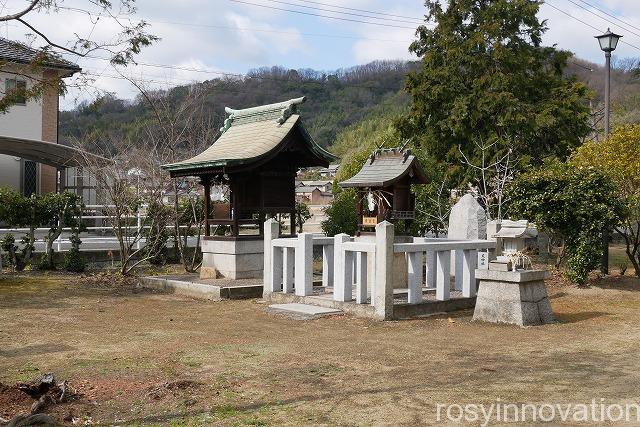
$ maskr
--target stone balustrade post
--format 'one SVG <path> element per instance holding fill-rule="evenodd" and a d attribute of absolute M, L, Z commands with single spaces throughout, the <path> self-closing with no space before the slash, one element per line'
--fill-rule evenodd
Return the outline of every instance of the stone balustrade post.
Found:
<path fill-rule="evenodd" d="M 423 297 L 422 294 L 423 272 L 423 252 L 408 252 L 408 304 L 416 304 L 422 302 Z"/>
<path fill-rule="evenodd" d="M 339 301 L 350 301 L 352 297 L 351 291 L 352 281 L 352 269 L 353 263 L 348 257 L 349 252 L 344 250 L 343 243 L 350 241 L 350 237 L 346 234 L 342 233 L 334 236 L 334 269 L 335 273 L 334 278 L 334 300 Z"/>
<path fill-rule="evenodd" d="M 264 253 L 263 276 L 263 296 L 266 296 L 275 291 L 275 287 L 279 286 L 279 282 L 274 284 L 272 272 L 272 261 L 274 249 L 271 242 L 279 236 L 279 223 L 273 219 L 268 219 L 264 224 Z"/>
<path fill-rule="evenodd" d="M 356 302 L 359 304 L 365 304 L 367 299 L 367 252 L 358 252 L 356 256 Z"/>
<path fill-rule="evenodd" d="M 323 286 L 325 287 L 334 286 L 334 249 L 333 245 L 323 245 L 323 269 L 322 278 Z"/>
<path fill-rule="evenodd" d="M 450 265 L 451 251 L 446 251 L 438 251 L 436 257 L 436 299 L 440 301 L 450 300 Z"/>
<path fill-rule="evenodd" d="M 309 233 L 302 233 L 298 235 L 295 251 L 295 294 L 299 296 L 308 296 L 313 294 L 313 234 Z"/>
<path fill-rule="evenodd" d="M 270 286 L 269 293 L 278 292 L 282 291 L 283 275 L 283 248 L 279 247 L 273 247 L 271 255 L 270 276 Z"/>
<path fill-rule="evenodd" d="M 477 262 L 477 250 L 464 250 L 462 254 L 462 293 L 463 297 L 472 297 L 476 295 L 476 282 L 475 273 Z"/>
<path fill-rule="evenodd" d="M 294 289 L 294 274 L 295 256 L 296 248 L 285 247 L 287 248 L 283 248 L 283 293 L 293 293 Z"/>
<path fill-rule="evenodd" d="M 393 272 L 394 242 L 395 234 L 393 225 L 387 221 L 383 221 L 376 226 L 375 245 L 376 243 L 375 262 L 375 286 L 373 295 L 374 305 L 376 316 L 381 319 L 391 319 L 393 316 Z"/>

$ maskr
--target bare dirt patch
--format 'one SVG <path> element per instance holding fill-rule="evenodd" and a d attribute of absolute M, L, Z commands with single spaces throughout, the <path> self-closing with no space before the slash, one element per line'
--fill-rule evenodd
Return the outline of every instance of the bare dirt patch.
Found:
<path fill-rule="evenodd" d="M 10 419 L 15 415 L 22 412 L 28 412 L 30 409 L 34 401 L 30 396 L 21 390 L 15 385 L 8 385 L 0 383 L 0 418 Z"/>
<path fill-rule="evenodd" d="M 301 322 L 264 313 L 265 306 L 254 301 L 205 302 L 146 290 L 133 283 L 111 283 L 108 278 L 90 279 L 55 275 L 0 279 L 0 381 L 7 386 L 51 372 L 68 381 L 79 397 L 51 412 L 61 424 L 86 423 L 145 425 L 410 425 L 435 423 L 436 403 L 490 403 L 496 400 L 519 402 L 587 402 L 600 397 L 613 401 L 640 401 L 640 362 L 637 356 L 637 343 L 640 338 L 640 282 L 630 276 L 595 279 L 587 290 L 567 285 L 559 275 L 549 282 L 549 293 L 557 323 L 541 327 L 521 328 L 471 322 L 471 311 L 410 321 L 380 322 L 343 316 Z M 0 396 L 0 414 L 4 418 L 28 403 L 13 392 Z"/>

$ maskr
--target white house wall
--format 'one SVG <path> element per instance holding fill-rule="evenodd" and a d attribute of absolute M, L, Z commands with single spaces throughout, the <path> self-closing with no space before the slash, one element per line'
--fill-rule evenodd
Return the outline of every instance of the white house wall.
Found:
<path fill-rule="evenodd" d="M 13 137 L 33 139 L 38 140 L 42 139 L 42 104 L 41 100 L 30 100 L 24 105 L 17 105 L 13 106 L 5 113 L 0 115 L 0 134 Z M 10 187 L 17 190 L 21 190 L 21 163 L 20 159 L 12 156 L 0 155 L 0 187 Z M 0 72 L 0 91 L 4 93 L 6 85 L 6 79 L 26 79 L 22 76 L 18 76 L 14 74 L 4 72 Z M 33 85 L 32 81 L 27 80 L 27 87 Z"/>

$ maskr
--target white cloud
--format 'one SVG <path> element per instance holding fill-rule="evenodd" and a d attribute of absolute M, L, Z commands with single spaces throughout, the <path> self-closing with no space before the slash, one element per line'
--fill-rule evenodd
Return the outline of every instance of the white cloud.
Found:
<path fill-rule="evenodd" d="M 180 68 L 230 71 L 241 73 L 258 66 L 281 64 L 296 68 L 330 69 L 380 59 L 412 59 L 407 49 L 414 37 L 414 29 L 426 11 L 422 0 L 405 0 L 401 2 L 382 0 L 335 0 L 326 2 L 354 9 L 341 9 L 354 15 L 338 15 L 349 19 L 410 27 L 400 28 L 316 17 L 241 4 L 227 0 L 138 0 L 138 16 L 151 23 L 150 31 L 163 39 L 142 53 L 139 58 L 140 63 L 165 64 Z M 578 56 L 602 63 L 602 55 L 593 36 L 598 32 L 550 7 L 554 5 L 602 30 L 608 26 L 624 35 L 623 41 L 640 46 L 639 30 L 609 23 L 565 0 L 549 0 L 541 8 L 540 17 L 548 19 L 549 30 L 544 38 L 545 45 L 557 44 L 560 48 L 573 50 Z M 86 15 L 62 10 L 58 13 L 31 16 L 29 21 L 60 41 L 71 40 L 74 33 L 105 39 L 118 32 L 118 25 L 109 19 L 102 19 L 94 25 Z M 139 78 L 159 81 L 162 86 L 212 78 L 217 75 L 179 69 L 167 69 L 145 66 L 127 67 L 126 72 Z M 585 0 L 607 11 L 640 28 L 640 0 Z M 136 94 L 128 82 L 104 76 L 96 81 L 103 89 L 117 92 L 119 96 L 131 97 Z M 76 58 L 80 65 L 93 73 L 116 74 L 104 61 L 88 58 Z M 15 24 L 8 28 L 0 26 L 3 36 L 7 30 L 11 38 L 21 38 L 27 30 Z M 619 56 L 640 56 L 639 51 L 621 43 L 615 53 Z M 5 12 L 21 8 L 25 0 L 7 0 Z M 87 0 L 65 0 L 64 6 L 87 7 Z M 338 10 L 331 7 L 297 0 L 289 0 L 296 4 Z M 366 11 L 381 12 L 398 16 L 379 15 L 379 20 L 356 15 L 372 15 Z M 261 0 L 252 0 L 258 3 L 289 9 L 293 6 L 271 4 Z M 312 13 L 339 16 L 335 13 L 298 8 Z"/>
<path fill-rule="evenodd" d="M 409 53 L 408 48 L 413 36 L 413 31 L 400 29 L 385 29 L 381 31 L 377 31 L 375 35 L 376 39 L 362 39 L 355 42 L 353 46 L 353 53 L 356 62 L 360 64 L 369 62 L 380 59 L 416 59 L 415 55 Z M 396 42 L 396 41 L 406 40 L 406 42 Z"/>
<path fill-rule="evenodd" d="M 357 63 L 364 63 L 380 59 L 401 59 L 408 60 L 417 58 L 407 50 L 414 38 L 415 30 L 421 23 L 426 9 L 421 1 L 409 2 L 403 4 L 360 0 L 349 2 L 356 5 L 351 7 L 385 13 L 388 15 L 380 16 L 386 19 L 372 19 L 361 17 L 355 19 L 379 23 L 384 25 L 357 24 L 357 29 L 362 38 L 353 44 L 353 54 Z"/>
<path fill-rule="evenodd" d="M 293 51 L 298 51 L 303 52 L 305 44 L 299 31 L 293 27 L 289 27 L 281 28 L 263 24 L 261 25 L 253 20 L 248 16 L 241 15 L 231 12 L 224 15 L 229 24 L 237 29 L 236 36 L 241 43 L 240 45 L 233 48 L 246 53 L 250 53 L 257 56 L 262 60 L 269 57 L 270 51 L 275 51 L 281 54 L 286 54 Z M 252 28 L 257 28 L 265 31 L 251 31 Z"/>
<path fill-rule="evenodd" d="M 560 48 L 572 51 L 579 57 L 596 62 L 603 62 L 604 56 L 600 50 L 597 42 L 593 37 L 609 27 L 613 31 L 623 35 L 622 41 L 640 47 L 640 38 L 628 30 L 640 34 L 638 30 L 628 27 L 596 9 L 586 6 L 582 8 L 563 2 L 553 0 L 541 6 L 540 17 L 547 20 L 548 30 L 544 37 L 545 44 L 550 45 L 556 44 Z M 635 26 L 640 27 L 640 3 L 635 0 L 607 0 L 605 5 L 592 0 L 588 2 L 609 13 Z M 640 50 L 621 42 L 614 54 L 622 57 L 631 56 L 640 56 Z"/>

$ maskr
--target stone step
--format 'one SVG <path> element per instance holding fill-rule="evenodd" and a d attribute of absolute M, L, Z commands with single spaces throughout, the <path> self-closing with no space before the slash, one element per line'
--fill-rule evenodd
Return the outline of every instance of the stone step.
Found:
<path fill-rule="evenodd" d="M 229 299 L 245 299 L 258 298 L 262 296 L 262 280 L 252 279 L 235 280 L 227 279 L 200 279 L 198 275 L 193 275 L 184 274 L 182 275 L 174 275 L 142 277 L 140 280 L 144 286 L 172 293 L 179 294 L 195 298 L 215 301 Z"/>
<path fill-rule="evenodd" d="M 343 314 L 343 311 L 339 309 L 322 307 L 308 304 L 294 303 L 286 303 L 282 304 L 272 304 L 267 309 L 268 312 L 286 315 L 298 320 L 308 320 L 331 315 Z"/>

